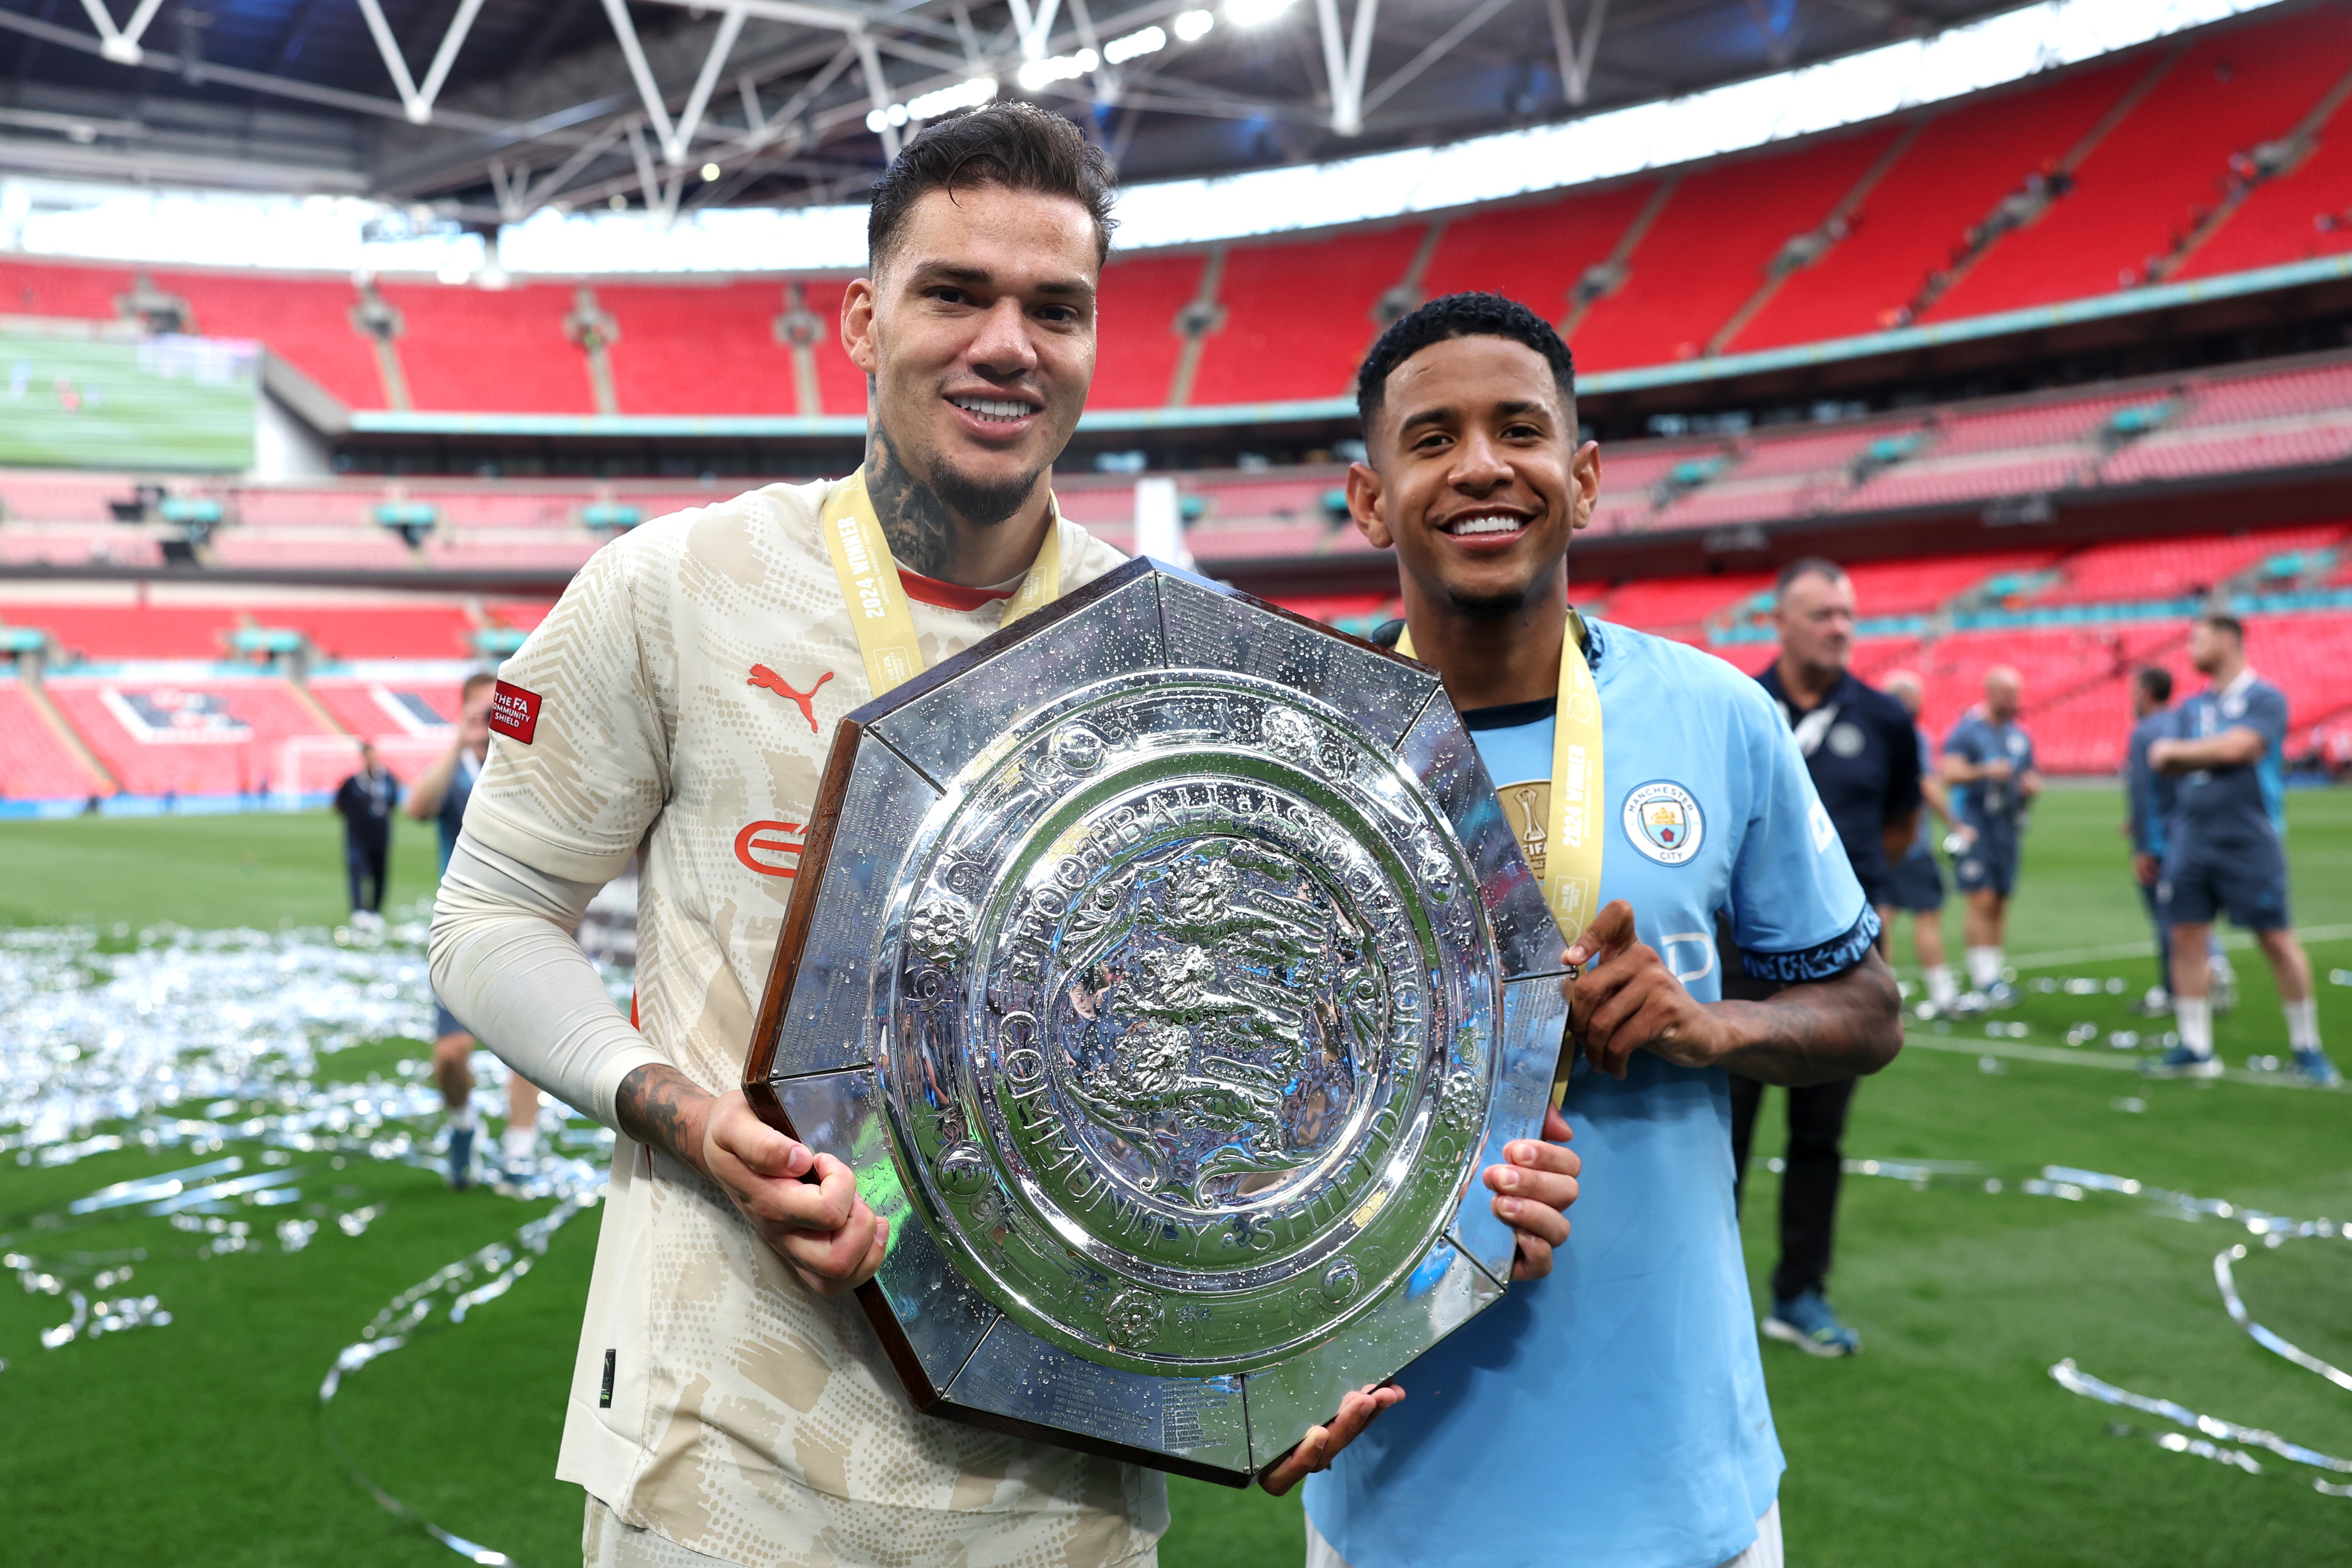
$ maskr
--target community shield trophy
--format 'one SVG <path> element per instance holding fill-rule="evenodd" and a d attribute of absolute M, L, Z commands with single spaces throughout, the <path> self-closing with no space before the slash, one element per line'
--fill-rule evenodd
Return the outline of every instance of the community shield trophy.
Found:
<path fill-rule="evenodd" d="M 1235 1486 L 1280 1458 L 1350 1389 L 1390 1376 L 1505 1291 L 1515 1245 L 1475 1177 L 1509 1139 L 1538 1134 L 1563 1037 L 1562 942 L 1465 731 L 1428 668 L 1185 572 L 1137 559 L 854 712 L 836 732 L 746 1066 L 746 1092 L 770 1123 L 848 1164 L 892 1239 L 863 1304 L 918 1408 Z"/>

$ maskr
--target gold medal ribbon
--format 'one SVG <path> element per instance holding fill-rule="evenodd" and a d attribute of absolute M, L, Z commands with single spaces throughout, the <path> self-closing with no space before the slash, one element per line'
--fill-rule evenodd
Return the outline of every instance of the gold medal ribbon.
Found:
<path fill-rule="evenodd" d="M 866 669 L 870 696 L 879 696 L 925 668 L 908 597 L 873 507 L 861 467 L 829 491 L 823 507 L 821 525 Z M 1008 625 L 1059 596 L 1060 566 L 1058 503 L 1049 496 L 1050 518 L 1039 553 L 1015 594 L 1005 603 L 999 627 Z"/>
<path fill-rule="evenodd" d="M 1580 614 L 1571 607 L 1564 632 L 1559 677 L 1542 883 L 1546 900 L 1566 940 L 1572 943 L 1596 914 L 1602 862 L 1604 789 L 1602 729 L 1597 688 L 1583 650 L 1586 630 Z M 1564 1048 L 1551 1099 L 1555 1107 L 1561 1105 L 1571 1056 Z M 1407 657 L 1415 656 L 1409 629 L 1400 637 L 1396 651 Z"/>

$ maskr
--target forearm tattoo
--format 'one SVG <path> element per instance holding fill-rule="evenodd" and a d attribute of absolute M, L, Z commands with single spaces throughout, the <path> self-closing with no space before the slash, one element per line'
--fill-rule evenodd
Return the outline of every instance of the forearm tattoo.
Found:
<path fill-rule="evenodd" d="M 637 1142 L 657 1147 L 690 1166 L 700 1168 L 699 1150 L 689 1146 L 695 1139 L 689 1108 L 709 1095 L 677 1068 L 664 1063 L 649 1063 L 628 1073 L 616 1093 L 615 1113 L 622 1131 Z"/>
<path fill-rule="evenodd" d="M 1874 949 L 1857 965 L 1829 980 L 1792 986 L 1762 1000 L 1717 1003 L 1719 1009 L 1734 1014 L 1750 1039 L 1724 1061 L 1731 1070 L 1769 1083 L 1801 1085 L 1837 1081 L 1875 1071 L 1892 1059 L 1901 1045 L 1900 993 L 1882 956 Z"/>

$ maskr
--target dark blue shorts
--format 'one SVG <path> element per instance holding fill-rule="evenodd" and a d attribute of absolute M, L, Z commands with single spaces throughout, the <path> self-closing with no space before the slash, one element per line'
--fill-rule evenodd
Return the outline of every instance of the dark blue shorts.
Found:
<path fill-rule="evenodd" d="M 436 1019 L 433 1037 L 436 1040 L 455 1034 L 470 1034 L 469 1030 L 441 1002 L 436 994 L 435 999 Z"/>
<path fill-rule="evenodd" d="M 2019 860 L 2019 847 L 2015 839 L 1981 834 L 1967 852 L 1954 858 L 1954 883 L 1963 894 L 1989 889 L 2006 899 L 2014 888 Z"/>
<path fill-rule="evenodd" d="M 1888 903 L 1902 910 L 1925 913 L 1941 909 L 1946 894 L 1940 870 L 1932 852 L 1922 848 L 1905 858 L 1895 869 L 1887 885 Z"/>
<path fill-rule="evenodd" d="M 2160 913 L 2168 924 L 2211 925 L 2222 911 L 2242 929 L 2259 931 L 2281 929 L 2291 925 L 2285 861 L 2279 845 L 2274 841 L 2215 847 L 2178 842 L 2167 859 L 2157 887 Z"/>

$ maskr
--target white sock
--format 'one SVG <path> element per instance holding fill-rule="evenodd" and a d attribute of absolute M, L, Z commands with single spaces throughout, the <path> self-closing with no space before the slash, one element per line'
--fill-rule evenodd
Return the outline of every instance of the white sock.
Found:
<path fill-rule="evenodd" d="M 2211 1016 L 2210 997 L 2189 997 L 2176 994 L 2174 1000 L 2175 1016 L 2181 1044 L 2199 1058 L 2211 1057 L 2212 1052 Z"/>
<path fill-rule="evenodd" d="M 476 1125 L 476 1116 L 473 1105 L 469 1100 L 464 1103 L 447 1111 L 448 1122 L 453 1128 L 462 1131 L 472 1131 Z"/>
<path fill-rule="evenodd" d="M 2318 1051 L 2321 1047 L 2315 997 L 2310 997 L 2298 1001 L 2282 1002 L 2290 1048 L 2296 1051 Z"/>
<path fill-rule="evenodd" d="M 2222 949 L 2216 933 L 2209 950 L 2209 963 L 2210 973 L 2215 983 L 2223 984 L 2234 984 L 2235 977 L 2233 967 Z"/>
<path fill-rule="evenodd" d="M 2001 979 L 2004 967 L 2004 952 L 2000 946 L 1969 946 L 1966 951 L 1966 960 L 1972 988 L 1984 991 Z"/>
<path fill-rule="evenodd" d="M 537 1128 L 530 1124 L 509 1124 L 504 1131 L 501 1137 L 502 1150 L 509 1158 L 524 1158 L 535 1155 L 538 1145 Z"/>
<path fill-rule="evenodd" d="M 1947 1006 L 1958 998 L 1958 985 L 1952 967 L 1948 963 L 1928 967 L 1924 973 L 1931 1000 L 1939 1008 Z"/>

